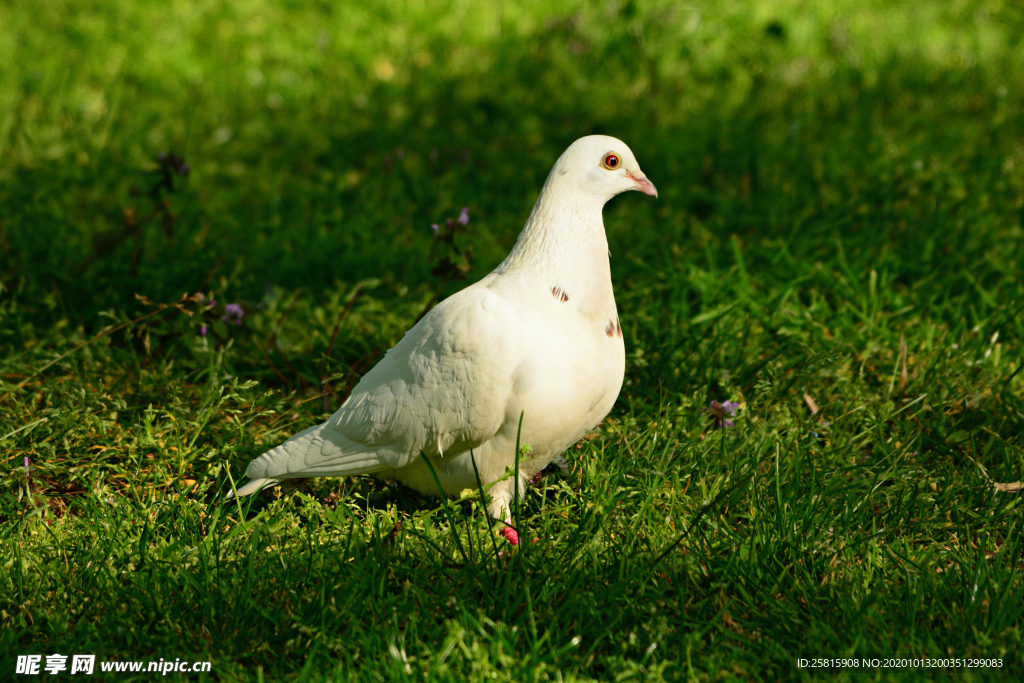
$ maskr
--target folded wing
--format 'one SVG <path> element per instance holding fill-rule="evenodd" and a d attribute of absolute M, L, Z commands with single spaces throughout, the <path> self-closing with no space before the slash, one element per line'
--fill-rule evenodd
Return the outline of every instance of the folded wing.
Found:
<path fill-rule="evenodd" d="M 414 326 L 356 386 L 345 404 L 324 424 L 308 429 L 253 461 L 245 472 L 251 479 L 273 481 L 287 478 L 365 474 L 397 469 L 408 464 L 422 452 L 441 455 L 478 446 L 494 436 L 505 420 L 512 391 L 512 377 L 519 360 L 522 332 L 518 315 L 502 298 L 483 287 L 471 287 L 445 300 Z"/>

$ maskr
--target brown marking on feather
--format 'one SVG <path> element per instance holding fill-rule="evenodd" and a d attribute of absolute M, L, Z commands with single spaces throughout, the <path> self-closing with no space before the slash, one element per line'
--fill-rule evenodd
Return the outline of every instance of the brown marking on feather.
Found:
<path fill-rule="evenodd" d="M 616 324 L 616 333 L 619 338 L 622 338 L 622 332 L 620 323 L 618 317 L 616 317 L 615 326 Z"/>
<path fill-rule="evenodd" d="M 551 289 L 552 294 L 556 300 L 563 302 L 567 302 L 569 300 L 569 296 L 560 287 L 554 286 Z"/>
<path fill-rule="evenodd" d="M 606 335 L 610 338 L 614 336 L 615 332 L 615 322 L 611 320 L 605 328 Z"/>

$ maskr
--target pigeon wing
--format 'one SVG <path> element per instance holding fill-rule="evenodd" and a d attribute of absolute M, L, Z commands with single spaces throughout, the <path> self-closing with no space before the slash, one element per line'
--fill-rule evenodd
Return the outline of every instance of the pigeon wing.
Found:
<path fill-rule="evenodd" d="M 518 314 L 504 299 L 484 287 L 471 287 L 445 300 L 413 327 L 355 387 L 347 401 L 327 422 L 302 433 L 253 461 L 246 472 L 250 478 L 280 479 L 307 476 L 337 476 L 372 473 L 400 468 L 412 462 L 422 451 L 439 455 L 478 446 L 493 437 L 505 422 L 523 332 Z"/>

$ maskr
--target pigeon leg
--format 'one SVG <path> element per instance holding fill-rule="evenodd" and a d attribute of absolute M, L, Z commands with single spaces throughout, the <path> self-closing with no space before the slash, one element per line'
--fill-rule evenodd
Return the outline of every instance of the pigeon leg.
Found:
<path fill-rule="evenodd" d="M 491 499 L 487 509 L 488 514 L 492 519 L 499 520 L 503 520 L 509 517 L 512 511 L 512 503 L 513 492 L 510 479 L 497 484 L 488 492 Z"/>
<path fill-rule="evenodd" d="M 490 490 L 491 501 L 486 512 L 492 518 L 498 520 L 504 520 L 502 527 L 498 533 L 512 545 L 518 545 L 518 531 L 512 526 L 511 507 L 511 501 L 514 494 L 511 480 L 507 480 L 496 485 Z"/>

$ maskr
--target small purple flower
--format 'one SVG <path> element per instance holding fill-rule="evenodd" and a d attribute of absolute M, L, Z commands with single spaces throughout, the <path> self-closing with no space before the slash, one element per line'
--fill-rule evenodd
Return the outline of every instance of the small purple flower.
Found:
<path fill-rule="evenodd" d="M 225 314 L 222 318 L 222 321 L 227 322 L 232 322 L 239 326 L 244 315 L 244 311 L 238 303 L 232 303 L 225 306 Z"/>
<path fill-rule="evenodd" d="M 437 224 L 432 224 L 431 227 L 432 230 L 435 237 L 438 234 L 439 230 L 439 225 Z"/>
<path fill-rule="evenodd" d="M 27 476 L 28 475 L 30 470 L 28 457 L 26 456 L 24 459 L 24 465 L 26 472 Z"/>
<path fill-rule="evenodd" d="M 217 303 L 216 300 L 212 299 L 211 299 L 208 305 L 209 308 L 211 308 L 215 307 Z"/>
<path fill-rule="evenodd" d="M 464 207 L 461 211 L 459 216 L 457 220 L 461 225 L 466 226 L 469 221 L 468 207 Z"/>
<path fill-rule="evenodd" d="M 208 332 L 208 328 L 205 324 L 200 327 L 199 334 L 202 336 L 206 336 Z"/>
<path fill-rule="evenodd" d="M 711 401 L 708 410 L 714 417 L 715 429 L 722 429 L 734 426 L 734 421 L 726 416 L 734 416 L 736 408 L 741 404 L 728 400 L 723 403 L 716 401 Z"/>

